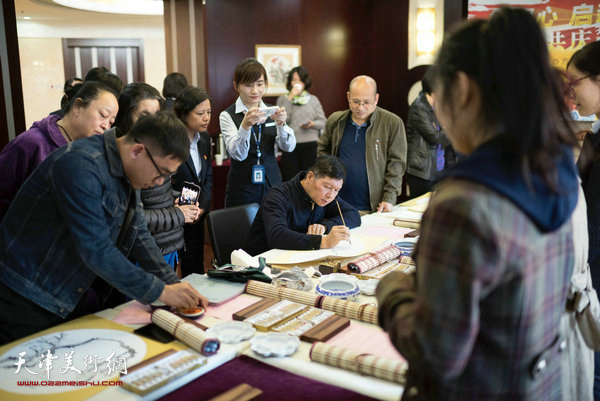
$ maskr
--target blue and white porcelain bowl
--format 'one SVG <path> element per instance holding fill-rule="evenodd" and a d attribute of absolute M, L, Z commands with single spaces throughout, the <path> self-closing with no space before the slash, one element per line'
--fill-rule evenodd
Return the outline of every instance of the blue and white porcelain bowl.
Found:
<path fill-rule="evenodd" d="M 317 294 L 345 300 L 354 301 L 358 298 L 360 291 L 357 278 L 343 273 L 334 273 L 322 277 L 315 290 Z"/>

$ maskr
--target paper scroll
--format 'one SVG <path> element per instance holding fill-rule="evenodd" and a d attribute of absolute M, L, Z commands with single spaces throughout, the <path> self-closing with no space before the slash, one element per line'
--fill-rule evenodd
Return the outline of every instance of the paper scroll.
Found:
<path fill-rule="evenodd" d="M 206 356 L 212 355 L 216 353 L 221 345 L 218 339 L 209 339 L 203 330 L 191 323 L 186 322 L 185 320 L 168 311 L 161 309 L 155 309 L 150 316 L 153 323 L 170 333 L 176 338 L 200 353 Z"/>
<path fill-rule="evenodd" d="M 316 306 L 320 296 L 316 294 L 283 287 L 276 287 L 273 285 L 253 280 L 251 280 L 247 283 L 245 291 L 249 294 L 255 295 L 264 298 L 272 298 L 280 300 L 284 299 L 310 306 Z"/>
<path fill-rule="evenodd" d="M 292 289 L 277 287 L 269 284 L 252 280 L 247 283 L 246 290 L 247 293 L 265 298 L 272 298 L 280 300 L 284 299 L 311 306 L 335 312 L 337 315 L 370 323 L 377 324 L 377 307 L 369 304 L 360 304 L 327 296 L 323 296 Z"/>
<path fill-rule="evenodd" d="M 337 346 L 328 344 L 321 342 L 317 342 L 311 347 L 310 354 L 310 359 L 313 361 L 370 376 L 405 385 L 406 381 L 406 373 L 408 365 L 405 361 L 396 361 L 369 354 L 362 354 Z"/>
<path fill-rule="evenodd" d="M 417 229 L 420 227 L 420 219 L 404 218 L 395 218 L 393 221 L 393 225 L 395 226 L 408 228 Z"/>
<path fill-rule="evenodd" d="M 322 309 L 332 311 L 341 316 L 369 323 L 376 324 L 378 323 L 378 311 L 376 306 L 369 304 L 358 304 L 358 303 L 327 296 L 324 296 L 320 306 Z"/>
<path fill-rule="evenodd" d="M 391 245 L 372 253 L 356 261 L 348 263 L 348 268 L 351 272 L 358 273 L 362 273 L 376 267 L 381 265 L 391 260 L 400 258 L 401 251 L 397 246 Z"/>

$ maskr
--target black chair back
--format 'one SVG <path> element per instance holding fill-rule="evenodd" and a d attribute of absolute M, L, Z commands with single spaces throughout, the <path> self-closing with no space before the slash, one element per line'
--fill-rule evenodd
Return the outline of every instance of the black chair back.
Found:
<path fill-rule="evenodd" d="M 211 211 L 207 217 L 207 223 L 210 240 L 216 262 L 220 266 L 230 263 L 231 252 L 244 246 L 252 224 L 259 208 L 259 204 L 253 203 L 245 205 Z"/>

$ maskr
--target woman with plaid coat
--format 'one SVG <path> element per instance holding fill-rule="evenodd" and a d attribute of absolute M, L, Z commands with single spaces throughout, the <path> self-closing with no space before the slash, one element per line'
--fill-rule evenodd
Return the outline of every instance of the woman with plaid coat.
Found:
<path fill-rule="evenodd" d="M 571 219 L 578 198 L 578 183 L 572 149 L 576 142 L 568 121 L 561 90 L 549 65 L 547 45 L 535 18 L 526 10 L 506 7 L 498 10 L 487 20 L 471 20 L 447 37 L 438 55 L 435 85 L 436 113 L 454 148 L 466 157 L 446 172 L 423 217 L 420 238 L 415 251 L 416 275 L 391 274 L 383 278 L 377 290 L 379 322 L 397 348 L 410 362 L 404 398 L 456 400 L 558 400 L 562 399 L 560 355 L 566 349 L 559 328 L 574 264 L 574 249 Z"/>

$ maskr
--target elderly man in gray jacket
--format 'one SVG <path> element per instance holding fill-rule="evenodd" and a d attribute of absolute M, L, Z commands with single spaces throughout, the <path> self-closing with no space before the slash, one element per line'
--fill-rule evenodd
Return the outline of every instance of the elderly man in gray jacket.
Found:
<path fill-rule="evenodd" d="M 406 135 L 403 122 L 398 116 L 377 106 L 379 96 L 375 79 L 364 75 L 355 77 L 351 82 L 347 94 L 350 110 L 334 112 L 327 121 L 323 134 L 318 142 L 318 154 L 331 154 L 340 158 L 347 168 L 347 178 L 344 186 L 340 192 L 340 196 L 361 212 L 382 211 L 390 211 L 401 193 L 402 179 L 406 168 L 407 146 Z"/>

